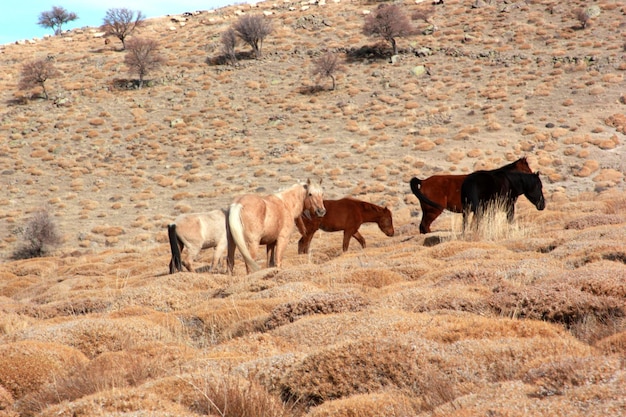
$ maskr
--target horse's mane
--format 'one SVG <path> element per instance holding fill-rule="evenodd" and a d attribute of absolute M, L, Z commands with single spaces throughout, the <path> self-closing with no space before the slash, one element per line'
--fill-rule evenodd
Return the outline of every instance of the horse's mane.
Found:
<path fill-rule="evenodd" d="M 498 171 L 503 170 L 501 171 L 506 171 L 511 169 L 515 167 L 518 163 L 522 163 L 522 162 L 528 165 L 526 156 L 524 156 L 513 162 L 496 169 Z"/>

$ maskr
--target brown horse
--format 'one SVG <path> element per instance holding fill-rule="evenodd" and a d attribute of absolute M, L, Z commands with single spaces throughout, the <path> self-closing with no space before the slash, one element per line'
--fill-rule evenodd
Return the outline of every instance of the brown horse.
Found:
<path fill-rule="evenodd" d="M 444 209 L 457 213 L 462 213 L 461 187 L 468 175 L 435 175 L 423 180 L 413 177 L 410 181 L 410 186 L 413 193 L 419 200 L 422 211 L 422 217 L 420 225 L 420 234 L 431 233 L 430 224 L 442 213 Z M 527 173 L 532 173 L 525 156 L 511 163 L 491 171 L 515 171 Z"/>
<path fill-rule="evenodd" d="M 285 190 L 268 196 L 260 196 L 253 194 L 246 194 L 235 199 L 230 207 L 227 224 L 228 250 L 228 267 L 232 274 L 234 263 L 234 255 L 236 247 L 240 251 L 244 259 L 247 273 L 261 269 L 255 261 L 259 243 L 267 246 L 267 267 L 281 267 L 283 254 L 294 226 L 294 221 L 301 215 L 323 217 L 326 212 L 323 202 L 323 191 L 320 184 L 312 184 L 309 179 L 306 184 L 296 184 Z"/>
<path fill-rule="evenodd" d="M 216 266 L 220 263 L 226 252 L 227 248 L 226 223 L 225 214 L 223 210 L 214 210 L 207 213 L 192 213 L 179 215 L 172 223 L 168 225 L 168 234 L 172 256 L 169 267 L 170 274 L 182 270 L 183 264 L 190 272 L 194 272 L 193 265 L 194 260 L 202 249 L 215 248 L 211 265 L 211 271 L 215 271 Z M 186 246 L 184 259 L 181 258 L 181 253 Z"/>
<path fill-rule="evenodd" d="M 387 208 L 381 207 L 371 203 L 348 197 L 337 200 L 324 200 L 324 206 L 327 211 L 325 216 L 316 218 L 301 216 L 296 220 L 296 225 L 302 236 L 298 243 L 298 254 L 308 253 L 311 240 L 318 229 L 328 232 L 344 231 L 343 242 L 343 252 L 347 251 L 349 246 L 350 238 L 354 237 L 364 249 L 366 245 L 365 239 L 358 231 L 360 226 L 364 223 L 374 222 L 378 224 L 380 230 L 388 236 L 394 236 L 394 231 L 391 211 Z"/>

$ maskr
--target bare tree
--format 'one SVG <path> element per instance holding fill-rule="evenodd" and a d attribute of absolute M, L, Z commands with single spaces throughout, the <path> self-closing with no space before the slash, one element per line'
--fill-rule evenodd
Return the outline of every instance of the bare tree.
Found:
<path fill-rule="evenodd" d="M 53 6 L 52 10 L 42 12 L 39 16 L 38 25 L 46 28 L 50 28 L 54 30 L 55 35 L 61 34 L 62 30 L 62 25 L 68 22 L 78 19 L 77 13 L 69 12 L 62 7 L 57 6 Z"/>
<path fill-rule="evenodd" d="M 20 247 L 13 253 L 13 259 L 26 259 L 43 256 L 55 247 L 61 243 L 61 237 L 57 231 L 56 224 L 52 218 L 48 209 L 44 208 L 34 213 L 20 233 L 23 240 Z"/>
<path fill-rule="evenodd" d="M 126 38 L 131 35 L 134 30 L 145 22 L 145 17 L 141 11 L 133 11 L 126 8 L 113 8 L 107 10 L 106 14 L 103 20 L 102 30 L 105 31 L 107 36 L 116 36 L 122 43 L 122 50 L 126 49 Z"/>
<path fill-rule="evenodd" d="M 340 61 L 335 53 L 327 52 L 313 62 L 312 75 L 314 76 L 331 78 L 332 82 L 332 90 L 335 90 L 336 84 L 335 73 L 341 69 Z"/>
<path fill-rule="evenodd" d="M 263 40 L 273 31 L 271 21 L 262 15 L 243 15 L 234 23 L 233 28 L 239 38 L 241 38 L 245 43 L 250 45 L 252 48 L 256 58 L 261 57 L 261 48 Z"/>
<path fill-rule="evenodd" d="M 401 7 L 395 4 L 381 4 L 374 13 L 367 16 L 363 27 L 363 33 L 367 36 L 379 36 L 390 43 L 393 51 L 393 55 L 397 55 L 398 51 L 396 41 L 396 37 L 404 37 L 414 33 L 414 29 L 409 19 L 404 12 Z"/>
<path fill-rule="evenodd" d="M 157 41 L 151 39 L 133 38 L 127 41 L 126 51 L 128 51 L 123 62 L 129 67 L 129 72 L 138 75 L 139 79 L 139 88 L 142 88 L 145 76 L 154 70 L 159 68 L 160 66 L 166 60 L 159 54 L 158 50 L 159 46 Z"/>
<path fill-rule="evenodd" d="M 222 34 L 221 39 L 222 47 L 222 51 L 225 57 L 233 64 L 237 61 L 235 50 L 235 48 L 237 41 L 237 37 L 234 28 L 229 28 Z"/>
<path fill-rule="evenodd" d="M 21 73 L 21 78 L 18 87 L 24 90 L 39 86 L 43 89 L 43 95 L 46 100 L 49 98 L 45 87 L 45 83 L 48 79 L 56 77 L 60 75 L 60 73 L 55 67 L 52 61 L 44 58 L 29 62 L 23 65 Z"/>

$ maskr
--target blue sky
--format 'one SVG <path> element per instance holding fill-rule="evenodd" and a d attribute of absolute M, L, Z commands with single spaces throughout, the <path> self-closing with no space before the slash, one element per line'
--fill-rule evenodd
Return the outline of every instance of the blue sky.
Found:
<path fill-rule="evenodd" d="M 18 40 L 40 38 L 47 34 L 53 35 L 53 30 L 40 27 L 37 23 L 41 12 L 50 10 L 55 6 L 63 7 L 69 12 L 75 12 L 79 18 L 64 25 L 63 30 L 84 27 L 97 27 L 101 25 L 107 10 L 113 8 L 127 8 L 134 11 L 139 10 L 148 18 L 199 10 L 210 10 L 232 4 L 253 3 L 257 1 L 243 0 L 108 0 L 92 1 L 76 0 L 2 0 L 0 7 L 0 45 L 14 42 Z"/>

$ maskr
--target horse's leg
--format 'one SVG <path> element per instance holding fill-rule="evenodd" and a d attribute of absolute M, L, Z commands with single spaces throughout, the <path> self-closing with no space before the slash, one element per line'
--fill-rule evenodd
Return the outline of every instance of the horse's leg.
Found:
<path fill-rule="evenodd" d="M 513 223 L 514 219 L 515 208 L 514 204 L 510 204 L 508 208 L 507 209 L 507 218 L 509 224 Z"/>
<path fill-rule="evenodd" d="M 288 242 L 288 237 L 286 238 L 282 238 L 279 236 L 277 240 L 273 243 L 274 248 L 273 251 L 275 251 L 274 266 L 278 268 L 281 268 L 282 264 L 282 260 L 283 254 Z"/>
<path fill-rule="evenodd" d="M 231 275 L 233 274 L 234 266 L 234 259 L 235 255 L 236 245 L 228 228 L 227 229 L 227 269 L 230 273 Z"/>
<path fill-rule="evenodd" d="M 362 248 L 366 248 L 366 244 L 365 240 L 361 234 L 357 231 L 351 236 L 353 237 L 359 242 Z"/>
<path fill-rule="evenodd" d="M 276 264 L 275 254 L 276 242 L 269 244 L 266 245 L 267 261 L 267 266 L 270 268 L 275 266 Z"/>
<path fill-rule="evenodd" d="M 302 236 L 298 243 L 298 253 L 301 254 L 305 254 L 309 252 L 310 244 L 314 235 L 316 231 L 317 230 L 314 230 Z"/>
<path fill-rule="evenodd" d="M 186 253 L 182 258 L 182 264 L 187 268 L 189 272 L 195 272 L 193 268 L 193 262 L 199 253 L 201 249 L 202 248 L 194 245 L 189 245 L 188 244 Z"/>
<path fill-rule="evenodd" d="M 214 250 L 212 262 L 211 267 L 211 272 L 215 272 L 217 267 L 221 265 L 224 255 L 227 251 L 227 240 L 222 238 L 218 243 Z"/>
<path fill-rule="evenodd" d="M 434 221 L 443 211 L 425 204 L 422 204 L 422 217 L 420 225 L 420 234 L 432 233 L 431 232 L 430 226 Z"/>

